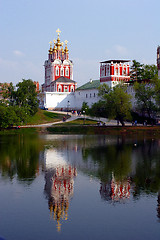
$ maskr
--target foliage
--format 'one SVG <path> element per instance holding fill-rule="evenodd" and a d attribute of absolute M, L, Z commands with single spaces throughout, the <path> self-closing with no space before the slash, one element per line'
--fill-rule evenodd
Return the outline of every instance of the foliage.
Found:
<path fill-rule="evenodd" d="M 109 86 L 106 84 L 104 83 L 100 85 L 98 89 L 99 91 L 98 96 L 102 97 L 103 96 L 106 94 L 108 94 L 110 90 Z"/>
<path fill-rule="evenodd" d="M 102 98 L 102 99 L 97 102 L 91 105 L 93 106 L 89 109 L 89 115 L 99 117 L 108 117 L 108 113 L 107 109 L 106 102 L 103 98 L 104 95 L 109 93 L 110 89 L 107 84 L 103 83 L 105 84 L 100 85 L 98 89 L 99 91 L 98 96 Z"/>
<path fill-rule="evenodd" d="M 1 84 L 2 98 L 2 100 L 0 104 L 0 126 L 1 128 L 5 128 L 10 127 L 14 125 L 19 125 L 28 121 L 28 119 L 36 113 L 38 109 L 38 102 L 36 90 L 36 87 L 32 80 L 28 79 L 29 80 L 23 80 L 23 82 L 21 82 L 16 85 L 16 90 L 14 87 L 12 83 L 8 84 L 7 83 Z"/>
<path fill-rule="evenodd" d="M 115 118 L 120 121 L 123 127 L 124 125 L 124 121 L 130 119 L 131 117 L 130 113 L 131 109 L 131 104 L 130 99 L 131 101 L 131 95 L 127 94 L 126 89 L 127 88 L 123 85 L 118 85 L 113 88 L 114 89 L 110 89 L 106 88 L 107 92 L 103 91 L 101 91 L 102 87 L 100 89 L 100 94 L 103 93 L 103 95 L 101 95 L 101 97 L 104 102 L 104 103 L 108 118 L 113 119 Z M 105 89 L 105 86 L 104 87 Z"/>
<path fill-rule="evenodd" d="M 37 96 L 36 87 L 32 80 L 30 79 L 27 80 L 23 79 L 23 82 L 20 82 L 16 85 L 17 89 L 18 90 L 12 91 L 12 97 L 13 101 L 12 104 L 17 106 L 22 107 L 25 109 L 26 113 L 32 116 L 37 112 L 38 108 L 38 101 Z"/>
<path fill-rule="evenodd" d="M 20 118 L 19 117 L 14 110 L 13 107 L 7 106 L 6 106 L 3 104 L 1 104 L 0 107 L 0 126 L 1 128 L 5 128 L 13 126 L 13 124 L 19 125 L 20 121 Z"/>
<path fill-rule="evenodd" d="M 140 64 L 142 63 L 136 61 L 136 60 L 131 61 L 133 62 L 131 67 L 130 76 L 131 80 L 137 81 L 138 80 L 142 80 L 143 78 L 143 70 L 144 72 L 143 68 L 143 64 Z"/>
<path fill-rule="evenodd" d="M 134 59 L 131 67 L 130 76 L 131 80 L 136 81 L 145 79 L 146 80 L 154 80 L 158 75 L 158 71 L 157 66 L 153 64 L 151 65 L 146 64 L 146 65 L 140 63 L 135 60 Z"/>
<path fill-rule="evenodd" d="M 106 110 L 105 101 L 101 100 L 93 104 L 92 105 L 92 106 L 89 110 L 89 114 L 90 116 L 103 117 L 108 117 L 108 114 Z"/>
<path fill-rule="evenodd" d="M 89 107 L 87 103 L 85 102 L 83 102 L 81 110 L 82 114 L 88 114 L 89 110 Z"/>
<path fill-rule="evenodd" d="M 153 115 L 156 111 L 157 110 L 154 99 L 155 95 L 154 87 L 152 85 L 139 83 L 135 83 L 134 85 L 135 93 L 136 102 L 137 106 L 137 110 L 141 111 L 142 115 L 148 114 L 149 119 L 151 119 Z"/>
<path fill-rule="evenodd" d="M 153 65 L 143 65 L 143 72 L 142 77 L 143 79 L 152 80 L 156 79 L 158 76 L 158 70 L 156 65 L 152 64 Z"/>

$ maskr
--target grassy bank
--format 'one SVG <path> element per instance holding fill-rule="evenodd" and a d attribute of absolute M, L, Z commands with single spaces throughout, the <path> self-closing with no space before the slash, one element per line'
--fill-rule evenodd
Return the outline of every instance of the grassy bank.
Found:
<path fill-rule="evenodd" d="M 66 115 L 52 112 L 49 112 L 44 110 L 38 109 L 38 112 L 32 117 L 28 120 L 27 125 L 33 125 L 31 124 L 35 125 L 47 123 L 53 122 L 62 121 L 62 120 L 64 116 L 68 117 Z"/>
<path fill-rule="evenodd" d="M 131 126 L 124 127 L 118 126 L 120 127 L 114 126 L 91 126 L 81 125 L 77 126 L 71 125 L 73 126 L 67 125 L 62 125 L 64 126 L 60 126 L 48 127 L 47 130 L 49 133 L 62 134 L 86 134 L 109 135 L 130 135 L 155 136 L 159 136 L 160 138 L 160 128 L 159 126 L 155 126 L 139 127 L 140 126 L 135 127 Z"/>
<path fill-rule="evenodd" d="M 79 125 L 77 126 L 82 125 L 97 125 L 98 122 L 94 120 L 81 118 L 79 118 L 77 119 L 72 121 L 66 122 L 60 124 L 56 124 L 56 125 L 61 126 L 74 126 Z"/>

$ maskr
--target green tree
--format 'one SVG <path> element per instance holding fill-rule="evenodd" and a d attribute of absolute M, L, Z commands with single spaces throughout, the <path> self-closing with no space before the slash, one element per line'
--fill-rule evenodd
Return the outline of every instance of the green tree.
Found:
<path fill-rule="evenodd" d="M 144 79 L 143 78 L 143 74 L 144 70 L 143 67 L 144 65 L 139 62 L 138 63 L 135 59 L 134 61 L 133 59 L 130 73 L 130 76 L 131 80 L 135 81 L 140 80 Z"/>
<path fill-rule="evenodd" d="M 83 102 L 81 110 L 82 113 L 88 114 L 89 110 L 89 106 L 88 106 L 87 102 Z"/>
<path fill-rule="evenodd" d="M 131 109 L 131 95 L 127 94 L 125 86 L 119 84 L 112 89 L 106 88 L 106 92 L 101 90 L 103 87 L 105 88 L 106 86 L 100 87 L 100 90 L 99 94 L 103 94 L 99 96 L 105 101 L 105 108 L 107 112 L 108 118 L 112 119 L 116 119 L 115 118 L 124 126 L 124 121 L 130 119 L 131 117 L 131 113 L 130 115 Z"/>
<path fill-rule="evenodd" d="M 153 64 L 151 65 L 145 64 L 147 65 L 141 64 L 142 63 L 135 61 L 137 60 L 133 60 L 132 63 L 130 74 L 130 76 L 131 80 L 136 81 L 145 79 L 146 80 L 154 80 L 158 75 L 158 71 L 157 66 Z"/>
<path fill-rule="evenodd" d="M 89 110 L 89 114 L 90 116 L 101 117 L 108 117 L 107 111 L 106 110 L 105 101 L 99 100 L 101 101 L 95 102 L 97 103 L 92 104 L 92 106 Z"/>
<path fill-rule="evenodd" d="M 135 83 L 134 86 L 135 91 L 136 105 L 136 109 L 141 112 L 143 116 L 146 114 L 148 115 L 149 119 L 151 119 L 153 115 L 154 115 L 157 110 L 157 108 L 155 104 L 154 97 L 155 99 L 155 91 L 153 85 L 149 84 L 139 83 Z"/>
<path fill-rule="evenodd" d="M 12 104 L 17 106 L 22 107 L 25 109 L 26 113 L 30 115 L 34 115 L 37 112 L 38 108 L 38 101 L 37 96 L 36 87 L 32 80 L 30 79 L 27 80 L 23 79 L 23 82 L 20 82 L 16 85 L 17 89 L 18 90 L 12 91 L 12 98 L 13 100 Z"/>
<path fill-rule="evenodd" d="M 1 104 L 0 107 L 0 126 L 1 128 L 5 128 L 10 127 L 14 125 L 19 125 L 20 121 L 21 121 L 19 117 L 14 110 L 15 109 L 11 106 L 6 106 L 5 104 Z"/>
<path fill-rule="evenodd" d="M 143 72 L 142 77 L 143 79 L 152 80 L 157 79 L 158 75 L 158 70 L 156 65 L 152 64 L 153 65 L 143 65 Z"/>

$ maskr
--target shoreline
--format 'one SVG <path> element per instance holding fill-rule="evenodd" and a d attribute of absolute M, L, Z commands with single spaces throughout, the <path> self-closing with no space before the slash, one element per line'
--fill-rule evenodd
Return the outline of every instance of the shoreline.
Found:
<path fill-rule="evenodd" d="M 116 126 L 92 126 L 79 125 L 75 126 L 57 126 L 47 127 L 46 130 L 48 133 L 57 134 L 76 134 L 95 135 L 135 135 L 133 134 L 140 135 L 144 135 L 155 136 L 155 135 L 160 137 L 160 126 Z"/>
<path fill-rule="evenodd" d="M 160 137 L 160 126 L 109 126 L 105 126 L 85 125 L 56 125 L 52 125 L 54 126 L 38 127 L 39 126 L 31 127 L 21 127 L 17 129 L 16 128 L 12 129 L 8 129 L 0 130 L 0 135 L 15 134 L 35 133 L 44 134 L 65 134 L 74 135 L 78 134 L 85 135 L 114 135 L 131 136 L 135 135 L 140 136 Z"/>

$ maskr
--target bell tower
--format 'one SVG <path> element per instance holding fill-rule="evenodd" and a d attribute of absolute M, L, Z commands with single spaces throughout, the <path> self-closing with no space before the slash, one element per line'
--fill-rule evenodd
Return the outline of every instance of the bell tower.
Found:
<path fill-rule="evenodd" d="M 53 39 L 55 40 L 49 42 L 50 46 L 48 53 L 48 60 L 46 60 L 44 64 L 45 72 L 45 82 L 42 86 L 42 91 L 45 92 L 71 92 L 75 91 L 76 85 L 76 83 L 77 82 L 73 81 L 73 63 L 69 58 L 69 54 L 68 45 L 67 47 L 68 42 L 66 39 L 63 44 L 60 39 L 60 34 L 61 32 L 59 28 L 56 30 L 57 36 L 57 40 Z M 63 48 L 64 43 L 65 43 L 65 47 Z"/>

